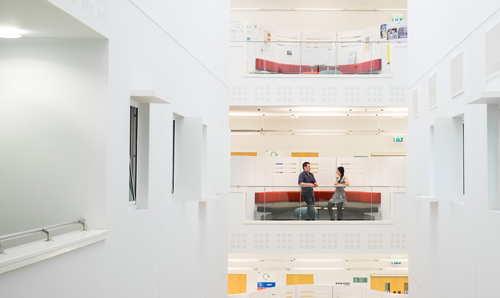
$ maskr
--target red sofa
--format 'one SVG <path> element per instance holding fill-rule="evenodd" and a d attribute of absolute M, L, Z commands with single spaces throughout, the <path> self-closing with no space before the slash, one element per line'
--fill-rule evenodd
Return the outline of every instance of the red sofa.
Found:
<path fill-rule="evenodd" d="M 302 200 L 300 195 L 300 191 L 275 191 L 271 192 L 255 192 L 255 203 L 262 203 L 285 202 L 298 202 Z M 347 202 L 355 202 L 372 203 L 381 204 L 381 193 L 377 192 L 348 191 L 346 192 L 346 196 Z M 315 191 L 315 201 L 327 201 L 331 198 L 335 191 Z"/>
<path fill-rule="evenodd" d="M 312 68 L 308 65 L 299 65 L 280 63 L 274 62 L 269 60 L 265 60 L 260 58 L 256 58 L 256 70 L 273 72 L 287 74 L 317 74 L 321 71 L 327 70 L 327 66 L 316 66 Z M 342 65 L 338 65 L 336 69 L 344 74 L 352 74 L 373 72 L 377 72 L 381 69 L 382 63 L 381 59 L 377 59 L 373 60 L 354 64 Z"/>
<path fill-rule="evenodd" d="M 297 208 L 306 206 L 306 204 L 301 196 L 300 191 L 275 191 L 271 192 L 255 192 L 256 212 L 262 212 L 261 220 L 295 220 L 294 211 Z M 343 206 L 344 214 L 342 219 L 351 220 L 374 220 L 373 213 L 378 213 L 381 200 L 381 192 L 346 191 L 346 197 L 347 201 Z M 315 206 L 319 211 L 319 219 L 328 220 L 328 214 L 325 210 L 328 202 L 334 193 L 334 191 L 315 191 Z"/>

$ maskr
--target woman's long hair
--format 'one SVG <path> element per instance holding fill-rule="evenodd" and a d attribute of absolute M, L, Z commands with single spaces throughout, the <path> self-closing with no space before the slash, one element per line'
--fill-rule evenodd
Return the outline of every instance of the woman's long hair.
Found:
<path fill-rule="evenodd" d="M 340 183 L 340 182 L 344 176 L 344 171 L 345 173 L 344 167 L 341 166 L 337 168 L 341 175 L 339 178 L 338 183 Z"/>

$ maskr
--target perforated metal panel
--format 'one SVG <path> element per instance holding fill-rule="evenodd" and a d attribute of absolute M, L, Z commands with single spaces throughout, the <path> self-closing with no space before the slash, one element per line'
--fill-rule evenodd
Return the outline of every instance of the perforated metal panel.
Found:
<path fill-rule="evenodd" d="M 406 249 L 406 234 L 404 233 L 391 233 L 390 238 L 390 248 L 393 249 L 399 250 L 400 249 Z"/>
<path fill-rule="evenodd" d="M 337 91 L 337 87 L 335 86 L 327 86 L 329 87 L 323 86 L 322 89 L 322 102 L 337 102 L 337 98 L 338 96 Z"/>
<path fill-rule="evenodd" d="M 232 89 L 232 94 L 231 98 L 233 102 L 246 102 L 248 97 L 248 93 L 247 88 L 246 86 L 233 86 Z"/>
<path fill-rule="evenodd" d="M 269 249 L 270 245 L 270 238 L 269 233 L 254 233 L 253 246 L 254 249 Z"/>
<path fill-rule="evenodd" d="M 247 247 L 247 234 L 245 233 L 231 233 L 230 238 L 230 245 L 231 249 L 246 249 Z"/>
<path fill-rule="evenodd" d="M 382 102 L 383 100 L 383 87 L 381 86 L 368 86 L 366 90 L 366 97 L 368 102 Z"/>
<path fill-rule="evenodd" d="M 383 249 L 384 247 L 383 243 L 384 241 L 383 234 L 381 233 L 372 233 L 374 234 L 368 233 L 367 238 L 367 248 L 370 249 Z"/>
<path fill-rule="evenodd" d="M 293 247 L 293 237 L 291 233 L 277 233 L 276 238 L 276 248 L 279 249 L 292 249 Z"/>
<path fill-rule="evenodd" d="M 316 97 L 315 86 L 301 86 L 300 89 L 299 93 L 299 97 L 301 102 L 314 102 Z"/>
<path fill-rule="evenodd" d="M 313 233 L 300 233 L 299 236 L 299 249 L 307 249 L 305 250 L 311 249 L 315 249 L 316 247 L 315 234 Z"/>
<path fill-rule="evenodd" d="M 292 102 L 293 98 L 293 87 L 291 86 L 277 86 L 277 101 L 280 102 Z"/>
<path fill-rule="evenodd" d="M 254 89 L 254 100 L 260 102 L 270 101 L 270 86 L 255 86 Z"/>
<path fill-rule="evenodd" d="M 361 247 L 361 235 L 359 234 L 351 233 L 349 234 L 345 234 L 345 238 L 344 241 L 345 245 L 345 249 L 354 250 L 359 250 Z"/>
<path fill-rule="evenodd" d="M 322 240 L 322 244 L 321 248 L 324 250 L 330 251 L 331 250 L 337 250 L 338 248 L 338 238 L 337 234 L 325 233 L 324 234 L 323 232 L 321 242 Z"/>

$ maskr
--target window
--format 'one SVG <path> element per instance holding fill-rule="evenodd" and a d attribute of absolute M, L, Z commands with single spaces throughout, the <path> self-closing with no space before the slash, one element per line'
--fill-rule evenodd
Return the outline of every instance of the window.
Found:
<path fill-rule="evenodd" d="M 458 172 L 459 177 L 456 178 L 457 183 L 459 183 L 460 191 L 457 195 L 460 194 L 458 198 L 459 201 L 465 201 L 466 177 L 466 172 L 465 167 L 466 163 L 465 144 L 465 127 L 464 114 L 461 114 L 454 117 L 453 118 L 456 131 L 456 136 L 457 142 L 455 143 L 455 147 L 457 151 L 456 157 L 457 167 L 456 169 Z"/>
<path fill-rule="evenodd" d="M 465 195 L 465 186 L 466 182 L 465 173 L 465 124 L 463 119 L 462 118 L 461 129 L 462 134 L 461 132 L 462 154 L 462 193 L 464 197 Z"/>
<path fill-rule="evenodd" d="M 496 104 L 487 104 L 487 143 L 488 177 L 488 208 L 491 210 L 500 210 L 500 170 L 500 137 L 499 139 L 500 131 L 500 105 Z"/>
<path fill-rule="evenodd" d="M 435 193 L 435 159 L 434 130 L 434 126 L 433 124 L 430 128 L 429 143 L 429 173 L 428 175 L 429 179 L 429 195 L 434 197 Z"/>
<path fill-rule="evenodd" d="M 137 148 L 138 126 L 138 108 L 136 107 L 130 106 L 130 130 L 129 153 L 129 202 L 132 206 L 136 204 L 137 188 Z"/>
<path fill-rule="evenodd" d="M 174 195 L 175 187 L 175 154 L 176 142 L 175 144 L 176 136 L 176 121 L 174 118 L 173 123 L 173 128 L 172 147 L 172 179 L 171 194 Z"/>

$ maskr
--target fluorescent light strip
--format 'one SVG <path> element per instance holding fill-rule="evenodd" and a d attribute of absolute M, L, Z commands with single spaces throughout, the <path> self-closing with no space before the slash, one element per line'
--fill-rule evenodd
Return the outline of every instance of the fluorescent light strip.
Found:
<path fill-rule="evenodd" d="M 257 262 L 261 260 L 258 259 L 228 259 L 228 262 Z"/>
<path fill-rule="evenodd" d="M 228 270 L 255 270 L 251 267 L 228 267 Z"/>
<path fill-rule="evenodd" d="M 14 29 L 0 29 L 0 38 L 6 38 L 11 39 L 18 38 L 22 37 L 22 35 L 18 33 L 18 31 Z"/>
<path fill-rule="evenodd" d="M 345 260 L 341 259 L 295 259 L 295 262 L 342 262 Z"/>
<path fill-rule="evenodd" d="M 408 262 L 408 259 L 380 259 L 380 261 L 395 262 Z"/>
<path fill-rule="evenodd" d="M 358 11 L 362 12 L 366 12 L 389 11 L 407 11 L 407 8 L 383 8 L 363 9 L 359 9 L 339 8 L 231 8 L 231 11 L 289 11 L 287 12 L 294 11 L 337 11 L 354 12 Z"/>
<path fill-rule="evenodd" d="M 310 271 L 317 270 L 346 270 L 346 268 L 342 267 L 292 267 L 294 268 L 290 268 L 290 270 L 306 270 Z"/>

